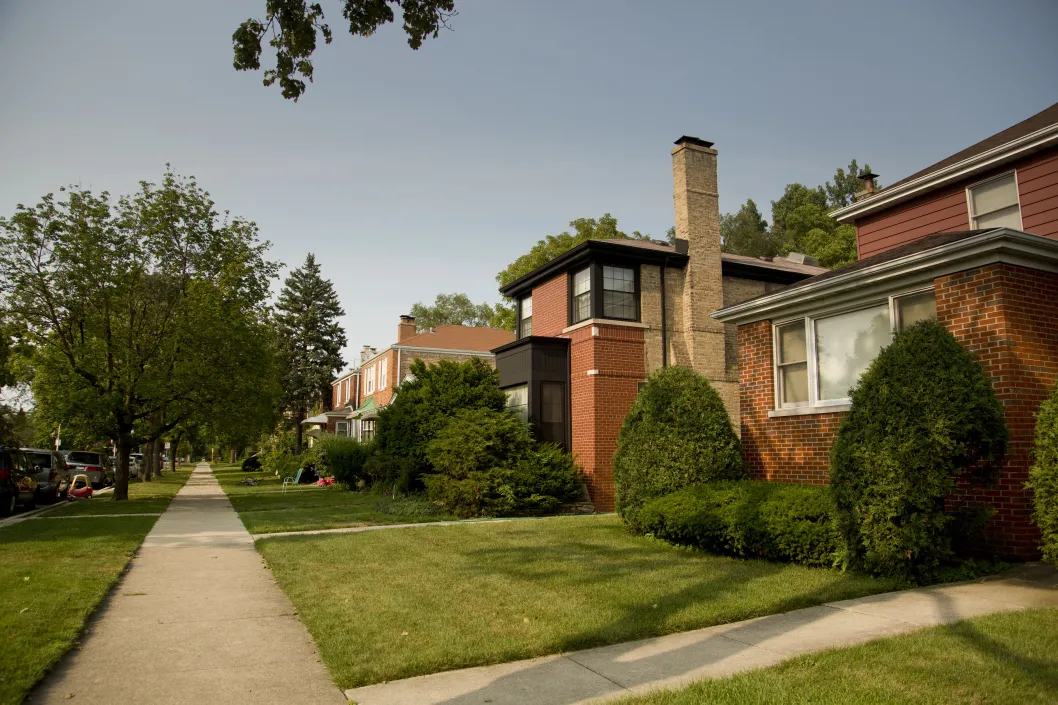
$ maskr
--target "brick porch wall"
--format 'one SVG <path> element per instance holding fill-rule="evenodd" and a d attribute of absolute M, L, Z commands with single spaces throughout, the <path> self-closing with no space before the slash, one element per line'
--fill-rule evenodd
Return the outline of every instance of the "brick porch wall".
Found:
<path fill-rule="evenodd" d="M 992 503 L 998 511 L 989 528 L 988 550 L 1000 555 L 1028 559 L 1038 554 L 1038 531 L 1031 521 L 1031 495 L 1024 488 L 1030 466 L 1036 412 L 1058 378 L 1058 275 L 1010 265 L 991 265 L 936 279 L 938 318 L 966 348 L 979 355 L 1004 406 L 1011 440 L 1004 468 L 997 486 L 990 488 L 961 488 L 958 499 Z M 739 327 L 741 425 L 744 454 L 752 476 L 759 479 L 820 484 L 828 482 L 829 452 L 843 414 L 839 413 L 768 418 L 767 412 L 774 407 L 771 321 L 761 321 Z"/>
<path fill-rule="evenodd" d="M 963 487 L 957 497 L 968 502 L 988 502 L 998 510 L 989 527 L 988 548 L 993 552 L 1011 557 L 1030 558 L 1038 555 L 1039 536 L 1037 527 L 1031 522 L 1032 496 L 1024 487 L 1032 461 L 1031 455 L 1034 439 L 1035 415 L 1058 378 L 1058 275 L 1006 264 L 988 266 L 936 279 L 938 318 L 965 347 L 979 356 L 1003 405 L 1011 438 L 1003 470 L 995 487 Z"/>

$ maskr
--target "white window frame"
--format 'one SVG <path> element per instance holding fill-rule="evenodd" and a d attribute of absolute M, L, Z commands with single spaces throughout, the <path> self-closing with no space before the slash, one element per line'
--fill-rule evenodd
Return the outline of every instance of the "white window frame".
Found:
<path fill-rule="evenodd" d="M 857 303 L 856 305 L 828 311 L 819 315 L 806 315 L 793 318 L 774 321 L 772 326 L 773 370 L 773 410 L 809 413 L 813 411 L 824 412 L 831 410 L 835 407 L 848 407 L 852 401 L 850 397 L 821 400 L 819 396 L 819 377 L 815 325 L 816 321 L 834 316 L 877 307 L 885 303 L 888 304 L 892 340 L 898 331 L 897 320 L 899 314 L 896 301 L 902 297 L 936 290 L 932 285 L 904 291 L 881 298 Z M 808 381 L 808 403 L 781 404 L 779 348 L 779 328 L 801 320 L 806 327 L 806 334 Z"/>
<path fill-rule="evenodd" d="M 1014 181 L 1019 220 L 1019 230 L 1024 230 L 1021 207 L 1020 192 L 1020 186 L 1017 175 L 1017 169 L 1002 173 L 967 186 L 965 190 L 965 194 L 969 218 L 969 226 L 971 230 L 979 230 L 976 221 L 978 215 L 974 211 L 972 194 L 972 190 L 988 183 L 1012 176 Z M 1004 206 L 1005 209 L 1010 206 Z"/>
<path fill-rule="evenodd" d="M 336 421 L 336 435 L 349 437 L 349 421 Z"/>
<path fill-rule="evenodd" d="M 384 357 L 378 362 L 379 378 L 378 390 L 381 391 L 388 387 L 388 359 Z"/>
<path fill-rule="evenodd" d="M 365 378 L 365 396 L 373 394 L 375 390 L 375 366 L 373 365 L 367 368 Z"/>

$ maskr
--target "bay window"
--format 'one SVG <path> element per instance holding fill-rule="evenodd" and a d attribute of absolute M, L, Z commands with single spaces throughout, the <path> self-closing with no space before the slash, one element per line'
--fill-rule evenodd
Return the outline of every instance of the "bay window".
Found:
<path fill-rule="evenodd" d="M 528 384 L 518 386 L 506 389 L 507 399 L 506 410 L 516 416 L 523 421 L 528 421 Z"/>
<path fill-rule="evenodd" d="M 608 266 L 603 266 L 603 318 L 629 320 L 635 320 L 637 316 L 635 290 L 635 273 L 633 269 Z"/>
<path fill-rule="evenodd" d="M 801 318 L 774 326 L 775 409 L 804 409 L 834 407 L 848 404 L 850 392 L 881 350 L 892 341 L 894 333 L 924 319 L 936 316 L 935 294 L 932 289 L 889 297 L 885 300 L 848 311 Z"/>
<path fill-rule="evenodd" d="M 528 337 L 532 335 L 532 295 L 520 299 L 519 306 L 519 313 L 518 336 L 520 338 Z"/>
<path fill-rule="evenodd" d="M 571 323 L 577 323 L 591 318 L 591 283 L 590 268 L 586 268 L 574 274 L 572 288 L 572 318 Z"/>

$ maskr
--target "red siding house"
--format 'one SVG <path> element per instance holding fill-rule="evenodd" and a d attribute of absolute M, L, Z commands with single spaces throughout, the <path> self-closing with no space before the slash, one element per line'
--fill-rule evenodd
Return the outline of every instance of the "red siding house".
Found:
<path fill-rule="evenodd" d="M 572 451 L 584 473 L 592 501 L 598 510 L 610 511 L 614 505 L 612 462 L 620 426 L 648 374 L 671 363 L 689 366 L 707 377 L 719 391 L 734 422 L 739 418 L 739 403 L 736 327 L 710 319 L 710 313 L 723 306 L 781 289 L 826 270 L 799 256 L 766 260 L 721 253 L 717 188 L 717 152 L 709 141 L 683 136 L 672 150 L 676 233 L 675 244 L 629 240 L 587 241 L 505 287 L 500 292 L 518 302 L 518 339 L 494 350 L 502 387 L 508 391 L 510 408 L 533 424 L 538 438 L 561 444 Z"/>
<path fill-rule="evenodd" d="M 476 357 L 494 364 L 494 356 L 490 350 L 513 340 L 515 336 L 508 331 L 493 328 L 446 325 L 422 332 L 417 331 L 414 317 L 402 314 L 398 325 L 397 342 L 380 351 L 365 345 L 360 354 L 359 366 L 339 377 L 332 385 L 332 411 L 326 413 L 328 431 L 340 435 L 347 435 L 366 440 L 373 438 L 378 411 L 393 400 L 400 382 L 408 376 L 411 363 L 418 358 L 430 364 L 443 359 L 461 361 Z"/>
<path fill-rule="evenodd" d="M 844 413 L 849 409 L 848 392 L 876 355 L 903 326 L 933 315 L 965 346 L 980 357 L 1004 406 L 1012 443 L 997 487 L 963 490 L 957 500 L 989 502 L 999 510 L 989 526 L 988 551 L 1013 558 L 1030 558 L 1037 554 L 1038 534 L 1031 520 L 1031 497 L 1024 487 L 1031 459 L 1035 413 L 1058 378 L 1058 109 L 1057 105 L 882 190 L 874 189 L 872 175 L 866 175 L 866 187 L 853 204 L 836 212 L 837 219 L 856 226 L 860 259 L 856 263 L 799 282 L 786 289 L 724 307 L 712 315 L 717 321 L 738 326 L 741 432 L 746 460 L 756 478 L 811 483 L 827 482 L 829 450 Z"/>

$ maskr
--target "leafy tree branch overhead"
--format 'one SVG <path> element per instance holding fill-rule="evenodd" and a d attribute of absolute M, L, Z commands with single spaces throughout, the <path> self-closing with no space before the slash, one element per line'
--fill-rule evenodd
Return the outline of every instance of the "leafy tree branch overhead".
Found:
<path fill-rule="evenodd" d="M 334 38 L 329 25 L 325 23 L 322 6 L 318 3 L 309 4 L 303 0 L 267 0 L 264 19 L 248 18 L 232 34 L 235 70 L 259 70 L 264 40 L 275 50 L 276 61 L 275 68 L 265 70 L 263 82 L 266 87 L 279 82 L 283 97 L 296 101 L 306 91 L 306 81 L 313 81 L 313 64 L 311 58 L 317 47 L 318 37 L 322 35 L 325 43 L 330 44 Z M 369 37 L 382 26 L 395 21 L 394 5 L 400 9 L 409 46 L 416 51 L 427 37 L 437 37 L 441 28 L 450 29 L 448 22 L 455 15 L 454 0 L 341 0 L 343 15 L 349 24 L 349 33 L 354 36 Z"/>

